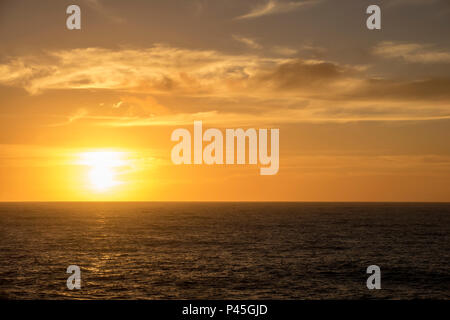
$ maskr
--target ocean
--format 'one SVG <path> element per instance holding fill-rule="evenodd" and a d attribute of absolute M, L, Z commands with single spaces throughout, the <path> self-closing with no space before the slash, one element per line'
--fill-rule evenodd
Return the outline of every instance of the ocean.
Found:
<path fill-rule="evenodd" d="M 450 299 L 450 204 L 416 203 L 154 203 L 112 203 L 0 203 L 0 298 L 5 299 L 418 299 Z M 368 290 L 366 268 L 375 264 L 381 268 L 381 290 Z M 78 265 L 81 270 L 81 289 L 69 290 L 66 285 L 68 265 Z"/>

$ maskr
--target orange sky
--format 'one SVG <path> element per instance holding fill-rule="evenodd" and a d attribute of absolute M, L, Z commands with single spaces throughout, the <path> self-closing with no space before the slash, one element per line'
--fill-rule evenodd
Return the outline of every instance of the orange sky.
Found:
<path fill-rule="evenodd" d="M 334 1 L 326 0 L 292 1 L 239 0 L 220 1 L 188 0 L 142 1 L 91 0 L 79 1 L 7 1 L 0 1 L 0 37 L 3 41 L 0 56 L 0 201 L 98 200 L 269 201 L 450 201 L 450 22 L 450 7 L 446 1 L 382 1 L 382 31 L 369 31 L 365 26 L 365 8 L 374 1 Z M 280 170 L 275 176 L 260 176 L 258 166 L 244 165 L 174 165 L 171 161 L 171 132 L 177 128 L 188 128 L 192 133 L 194 120 L 202 120 L 204 128 L 280 128 Z M 79 4 L 82 12 L 82 30 L 67 31 L 65 8 L 70 4 Z"/>

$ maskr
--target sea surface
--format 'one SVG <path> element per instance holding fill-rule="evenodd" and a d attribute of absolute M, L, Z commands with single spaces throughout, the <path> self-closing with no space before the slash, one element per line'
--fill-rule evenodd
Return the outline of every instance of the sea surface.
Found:
<path fill-rule="evenodd" d="M 0 298 L 7 299 L 414 299 L 419 298 L 450 299 L 450 204 L 354 203 L 2 203 L 0 207 Z M 70 264 L 81 267 L 81 290 L 67 290 L 66 281 L 69 275 L 65 271 Z M 368 290 L 366 268 L 374 264 L 381 268 L 381 290 Z"/>

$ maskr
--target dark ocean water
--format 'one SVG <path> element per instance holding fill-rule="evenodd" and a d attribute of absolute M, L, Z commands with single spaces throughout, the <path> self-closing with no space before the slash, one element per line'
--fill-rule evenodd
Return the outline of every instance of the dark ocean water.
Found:
<path fill-rule="evenodd" d="M 430 298 L 450 299 L 450 204 L 277 203 L 0 203 L 0 297 L 14 299 L 47 299 L 70 298 L 97 299 L 337 299 L 378 298 L 397 299 Z M 71 291 L 66 288 L 66 270 L 69 265 L 77 265 L 81 267 L 82 289 Z M 366 268 L 373 264 L 380 266 L 382 289 L 369 291 L 366 286 Z"/>

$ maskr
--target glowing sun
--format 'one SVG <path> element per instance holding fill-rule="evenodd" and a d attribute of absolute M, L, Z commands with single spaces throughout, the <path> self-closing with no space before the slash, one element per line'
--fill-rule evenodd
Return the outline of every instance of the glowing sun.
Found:
<path fill-rule="evenodd" d="M 118 167 L 124 166 L 126 164 L 123 158 L 123 152 L 99 151 L 94 152 L 86 152 L 81 155 L 81 164 L 90 167 L 88 174 L 88 179 L 92 188 L 97 191 L 106 191 L 122 183 L 122 182 L 117 179 L 118 171 Z"/>

